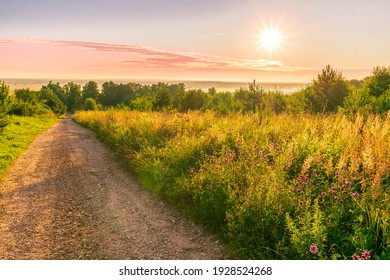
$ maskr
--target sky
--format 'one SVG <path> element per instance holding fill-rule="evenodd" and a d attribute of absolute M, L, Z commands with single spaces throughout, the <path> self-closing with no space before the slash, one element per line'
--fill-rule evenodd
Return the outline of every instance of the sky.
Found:
<path fill-rule="evenodd" d="M 309 82 L 328 64 L 342 72 L 347 79 L 360 79 L 369 75 L 374 67 L 390 65 L 390 1 L 386 0 L 273 0 L 167 0 L 163 1 L 151 0 L 0 0 L 0 79 L 9 78 L 86 79 L 173 80 L 257 81 L 270 82 Z M 261 33 L 271 29 L 280 33 L 280 45 L 270 50 L 261 44 Z"/>

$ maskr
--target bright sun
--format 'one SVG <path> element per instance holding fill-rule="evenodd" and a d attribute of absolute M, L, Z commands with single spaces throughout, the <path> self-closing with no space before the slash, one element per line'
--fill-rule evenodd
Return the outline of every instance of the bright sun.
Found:
<path fill-rule="evenodd" d="M 261 36 L 260 41 L 263 47 L 269 50 L 271 50 L 275 49 L 279 47 L 281 42 L 281 35 L 279 31 L 275 29 L 268 29 L 264 31 Z"/>

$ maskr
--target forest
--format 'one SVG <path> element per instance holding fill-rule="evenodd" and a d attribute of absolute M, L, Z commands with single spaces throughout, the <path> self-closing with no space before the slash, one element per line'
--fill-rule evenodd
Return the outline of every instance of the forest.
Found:
<path fill-rule="evenodd" d="M 207 92 L 199 89 L 186 89 L 184 83 L 173 84 L 161 83 L 146 85 L 135 83 L 119 84 L 111 81 L 103 83 L 101 87 L 94 81 L 90 81 L 83 86 L 70 82 L 64 85 L 57 83 L 50 82 L 38 91 L 27 89 L 16 89 L 13 94 L 9 94 L 9 87 L 3 83 L 0 88 L 0 117 L 4 126 L 6 115 L 30 116 L 51 113 L 59 116 L 69 112 L 73 113 L 78 110 L 125 109 L 143 111 L 185 112 L 197 110 L 204 111 L 210 110 L 220 115 L 235 113 L 268 115 L 272 114 L 305 112 L 310 113 L 334 113 L 338 112 L 352 117 L 358 114 L 366 116 L 370 114 L 384 114 L 390 109 L 390 94 L 389 90 L 390 76 L 390 67 L 378 66 L 374 68 L 371 75 L 361 80 L 346 80 L 340 72 L 327 65 L 313 80 L 311 84 L 292 94 L 284 94 L 278 91 L 267 91 L 259 84 L 254 81 L 245 88 L 238 89 L 233 92 L 219 92 L 214 88 L 209 88 Z"/>

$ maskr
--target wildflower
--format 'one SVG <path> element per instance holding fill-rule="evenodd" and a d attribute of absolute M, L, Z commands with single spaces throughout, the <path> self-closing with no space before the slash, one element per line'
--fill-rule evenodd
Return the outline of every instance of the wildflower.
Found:
<path fill-rule="evenodd" d="M 359 196 L 359 194 L 355 192 L 356 193 L 352 193 L 351 196 L 354 198 L 358 198 Z"/>
<path fill-rule="evenodd" d="M 331 193 L 335 193 L 335 191 L 331 189 L 329 189 L 328 192 Z"/>
<path fill-rule="evenodd" d="M 334 200 L 335 198 L 336 200 L 339 199 L 339 196 L 334 196 Z"/>
<path fill-rule="evenodd" d="M 297 193 L 301 193 L 301 189 L 299 187 L 297 190 Z"/>
<path fill-rule="evenodd" d="M 299 204 L 301 206 L 305 205 L 306 203 L 306 201 L 300 201 Z"/>
<path fill-rule="evenodd" d="M 355 254 L 352 256 L 352 260 L 361 260 L 362 259 L 359 255 Z"/>
<path fill-rule="evenodd" d="M 343 195 L 346 195 L 347 193 L 346 189 L 345 191 L 344 189 L 342 192 Z"/>
<path fill-rule="evenodd" d="M 313 176 L 316 178 L 318 177 L 318 174 L 316 173 L 315 172 Z"/>
<path fill-rule="evenodd" d="M 309 177 L 307 176 L 305 176 L 304 181 L 306 185 L 309 181 Z"/>
<path fill-rule="evenodd" d="M 213 184 L 209 184 L 208 189 L 211 190 L 213 189 Z"/>
<path fill-rule="evenodd" d="M 225 165 L 228 161 L 228 159 L 224 157 L 223 156 L 222 160 Z"/>
<path fill-rule="evenodd" d="M 362 256 L 366 259 L 370 259 L 371 258 L 369 250 L 364 250 L 364 253 L 363 251 Z"/>
<path fill-rule="evenodd" d="M 199 171 L 199 173 L 203 173 L 205 170 L 202 168 L 200 168 Z"/>
<path fill-rule="evenodd" d="M 202 184 L 203 184 L 203 179 L 199 179 L 199 183 Z"/>
<path fill-rule="evenodd" d="M 327 195 L 326 192 L 322 192 L 321 195 L 325 197 Z"/>
<path fill-rule="evenodd" d="M 310 246 L 310 251 L 312 254 L 316 254 L 318 252 L 318 248 L 316 244 L 312 243 Z"/>
<path fill-rule="evenodd" d="M 302 182 L 302 180 L 299 176 L 296 180 L 298 184 L 301 184 Z"/>
<path fill-rule="evenodd" d="M 192 167 L 190 170 L 189 168 L 189 173 L 192 174 L 194 173 L 194 169 Z"/>
<path fill-rule="evenodd" d="M 338 172 L 339 171 L 335 172 L 335 176 L 337 177 L 341 174 Z"/>
<path fill-rule="evenodd" d="M 213 151 L 213 155 L 217 155 L 217 152 L 215 151 Z"/>

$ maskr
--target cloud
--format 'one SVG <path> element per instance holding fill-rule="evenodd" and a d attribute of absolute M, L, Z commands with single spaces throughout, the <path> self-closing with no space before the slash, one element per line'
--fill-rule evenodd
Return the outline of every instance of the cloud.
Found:
<path fill-rule="evenodd" d="M 0 38 L 0 44 L 12 44 L 37 45 L 55 47 L 79 50 L 87 50 L 106 53 L 122 53 L 123 58 L 118 61 L 112 61 L 112 63 L 122 67 L 134 67 L 138 66 L 146 68 L 152 68 L 156 67 L 160 68 L 191 69 L 224 70 L 252 70 L 275 71 L 288 71 L 303 70 L 303 68 L 295 67 L 289 67 L 282 64 L 282 62 L 276 60 L 256 59 L 242 59 L 222 57 L 190 52 L 170 52 L 143 46 L 89 42 L 57 40 L 33 39 L 18 39 Z"/>

